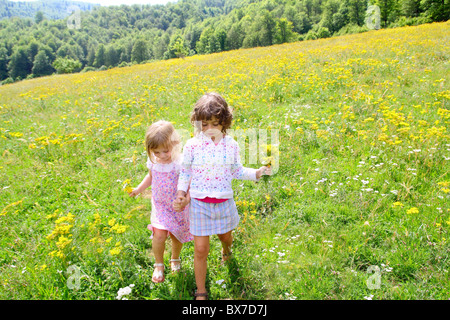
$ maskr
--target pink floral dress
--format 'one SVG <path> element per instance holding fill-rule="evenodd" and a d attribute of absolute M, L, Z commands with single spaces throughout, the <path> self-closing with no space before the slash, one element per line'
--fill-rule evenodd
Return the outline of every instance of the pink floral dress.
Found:
<path fill-rule="evenodd" d="M 176 196 L 178 179 L 181 167 L 180 163 L 174 162 L 167 164 L 153 163 L 148 159 L 147 165 L 152 175 L 152 182 L 151 186 L 152 192 L 152 201 L 151 223 L 146 227 L 153 232 L 153 228 L 169 231 L 172 234 L 182 243 L 193 240 L 193 236 L 189 233 L 189 205 L 181 212 L 176 212 L 172 206 Z"/>

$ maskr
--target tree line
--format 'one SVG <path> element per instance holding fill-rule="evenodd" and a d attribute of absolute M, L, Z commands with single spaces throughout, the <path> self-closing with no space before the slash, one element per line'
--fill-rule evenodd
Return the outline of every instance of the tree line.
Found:
<path fill-rule="evenodd" d="M 239 49 L 313 39 L 367 31 L 367 12 L 369 6 L 376 5 L 379 10 L 379 27 L 385 28 L 448 20 L 450 16 L 450 0 L 368 0 L 294 0 L 181 0 L 176 3 L 169 3 L 165 5 L 126 5 L 106 7 L 95 7 L 89 11 L 75 11 L 70 18 L 54 20 L 48 19 L 39 11 L 34 18 L 13 18 L 0 20 L 0 80 L 4 84 L 28 78 L 37 77 L 58 73 L 80 72 L 126 66 L 131 64 Z M 71 25 L 71 17 L 79 17 L 79 26 Z"/>
<path fill-rule="evenodd" d="M 20 1 L 16 2 L 5 0 L 0 0 L 0 19 L 15 17 L 25 17 L 34 18 L 37 12 L 39 11 L 49 19 L 63 19 L 69 16 L 68 8 L 75 6 L 83 11 L 90 10 L 99 5 L 85 2 L 62 0 L 37 0 L 29 2 Z"/>

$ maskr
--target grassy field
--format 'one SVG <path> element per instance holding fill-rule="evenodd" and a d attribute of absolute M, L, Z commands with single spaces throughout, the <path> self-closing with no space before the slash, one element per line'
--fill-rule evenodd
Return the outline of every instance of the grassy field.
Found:
<path fill-rule="evenodd" d="M 241 221 L 234 233 L 234 259 L 227 265 L 220 265 L 220 241 L 212 237 L 207 284 L 212 299 L 446 299 L 450 297 L 449 255 L 450 205 L 449 65 L 450 22 L 348 35 L 340 37 L 170 60 L 105 71 L 40 78 L 0 87 L 0 299 L 190 299 L 195 286 L 193 266 L 193 243 L 186 244 L 182 250 L 183 270 L 178 274 L 166 273 L 166 282 L 156 285 L 151 282 L 153 261 L 148 226 L 151 208 L 149 194 L 133 199 L 124 190 L 128 186 L 137 186 L 146 173 L 146 156 L 143 142 L 146 126 L 159 119 L 171 120 L 176 128 L 192 131 L 189 114 L 195 101 L 206 91 L 220 92 L 235 110 L 233 129 L 273 129 L 279 131 L 279 143 L 271 145 L 272 154 L 279 153 L 279 168 L 276 174 L 257 183 L 233 181 Z M 261 165 L 243 158 L 244 165 L 256 168 Z M 166 258 L 166 271 L 171 250 L 168 242 Z"/>

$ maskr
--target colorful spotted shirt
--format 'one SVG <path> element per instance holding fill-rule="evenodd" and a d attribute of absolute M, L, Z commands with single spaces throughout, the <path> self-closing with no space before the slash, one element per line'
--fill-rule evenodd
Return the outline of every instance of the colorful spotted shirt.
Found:
<path fill-rule="evenodd" d="M 191 198 L 203 199 L 207 197 L 222 199 L 233 199 L 233 191 L 231 185 L 232 179 L 247 180 L 257 181 L 256 176 L 256 169 L 243 167 L 240 160 L 239 147 L 237 143 L 232 137 L 225 135 L 216 146 L 212 139 L 202 132 L 187 141 L 183 149 L 183 158 L 180 175 L 178 183 L 178 189 L 187 192 L 188 188 L 190 193 Z"/>

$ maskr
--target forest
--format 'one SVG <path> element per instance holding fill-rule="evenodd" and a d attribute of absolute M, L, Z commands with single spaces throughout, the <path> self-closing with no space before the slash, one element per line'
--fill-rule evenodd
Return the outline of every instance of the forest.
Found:
<path fill-rule="evenodd" d="M 54 74 L 93 71 L 144 63 L 158 60 L 184 57 L 199 54 L 208 54 L 236 49 L 257 47 L 364 32 L 371 29 L 388 28 L 449 20 L 450 14 L 450 0 L 255 0 L 182 0 L 165 5 L 127 5 L 103 7 L 97 5 L 90 10 L 74 10 L 69 17 L 62 19 L 53 19 L 40 10 L 33 18 L 15 17 L 0 20 L 0 80 L 2 84 Z"/>
<path fill-rule="evenodd" d="M 98 4 L 94 4 L 86 2 L 62 0 L 36 0 L 28 2 L 20 1 L 0 0 L 0 19 L 5 19 L 14 17 L 31 18 L 35 18 L 37 13 L 49 19 L 62 19 L 67 18 L 70 14 L 70 7 L 77 8 L 82 11 L 92 10 L 96 6 L 101 6 Z"/>

